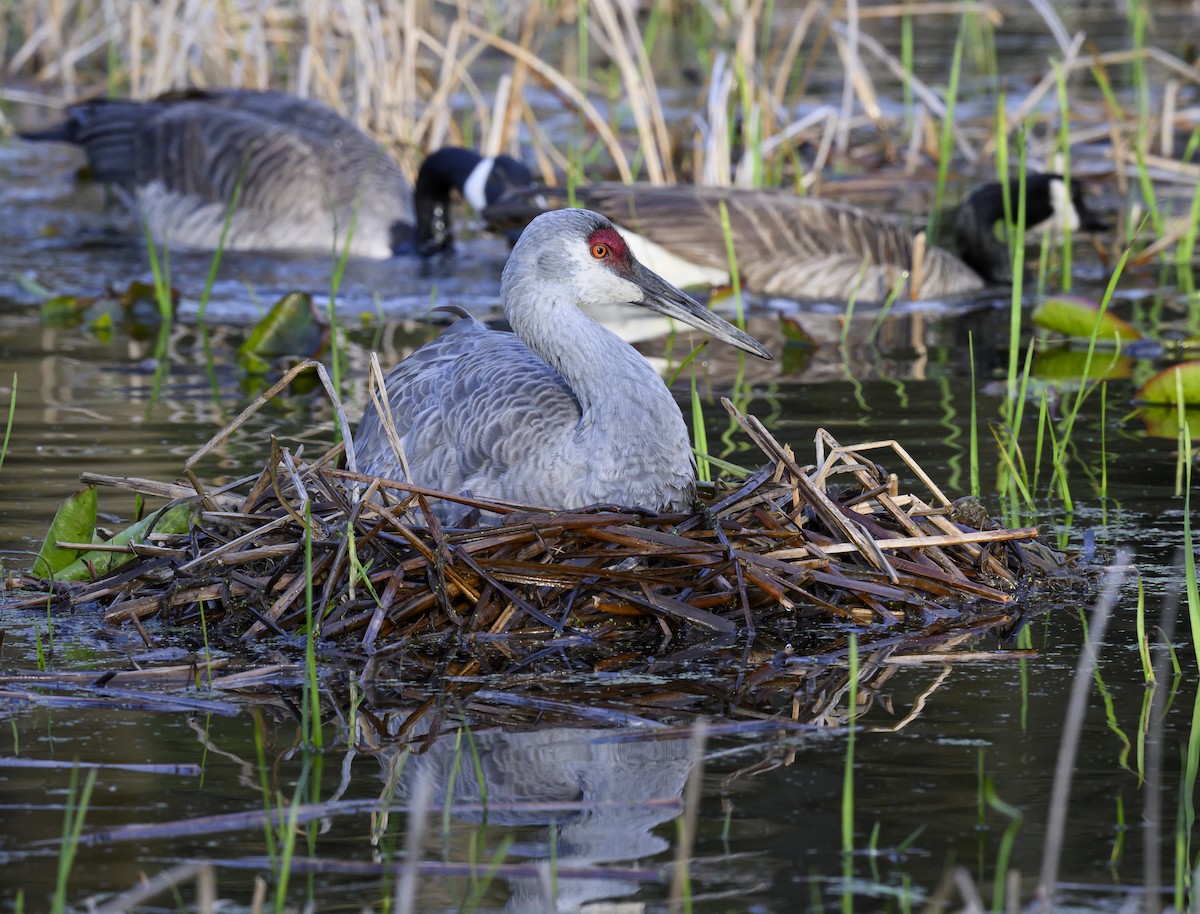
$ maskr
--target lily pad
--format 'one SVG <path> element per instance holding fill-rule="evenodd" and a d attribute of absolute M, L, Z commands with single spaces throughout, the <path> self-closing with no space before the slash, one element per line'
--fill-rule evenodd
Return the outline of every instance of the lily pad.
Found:
<path fill-rule="evenodd" d="M 152 533 L 165 534 L 177 534 L 187 532 L 193 513 L 193 506 L 186 504 L 180 504 L 172 507 L 159 510 L 140 521 L 131 525 L 106 541 L 106 545 L 121 546 L 144 539 Z M 89 580 L 118 567 L 134 557 L 129 552 L 87 551 L 55 574 L 55 580 L 66 581 Z"/>
<path fill-rule="evenodd" d="M 1058 346 L 1051 349 L 1035 352 L 1032 365 L 1032 371 L 1035 377 L 1048 382 L 1078 382 L 1082 380 L 1092 381 L 1125 379 L 1131 376 L 1134 363 L 1132 359 L 1119 356 L 1110 351 L 1092 353 L 1091 364 L 1087 365 L 1088 353 L 1082 350 L 1065 346 Z M 1087 377 L 1082 376 L 1087 366 Z"/>
<path fill-rule="evenodd" d="M 1055 296 L 1043 300 L 1036 306 L 1031 317 L 1034 324 L 1048 330 L 1054 331 L 1073 338 L 1086 339 L 1090 338 L 1096 325 L 1100 310 L 1098 305 L 1090 300 L 1071 296 Z M 1107 310 L 1100 319 L 1097 342 L 1111 341 L 1116 338 L 1123 342 L 1138 340 L 1143 337 L 1139 330 Z"/>
<path fill-rule="evenodd" d="M 1149 379 L 1136 394 L 1136 399 L 1144 403 L 1176 404 L 1181 401 L 1188 405 L 1200 405 L 1200 362 L 1194 361 L 1175 364 L 1161 371 Z"/>
<path fill-rule="evenodd" d="M 1144 422 L 1147 436 L 1171 440 L 1178 440 L 1180 428 L 1180 411 L 1176 406 L 1140 406 L 1136 413 Z M 1182 419 L 1187 428 L 1188 437 L 1193 441 L 1200 441 L 1200 409 L 1185 410 Z"/>
<path fill-rule="evenodd" d="M 48 326 L 63 328 L 78 326 L 84 319 L 87 312 L 99 300 L 95 297 L 67 295 L 56 295 L 44 300 L 40 307 L 41 320 Z"/>
<path fill-rule="evenodd" d="M 268 372 L 273 361 L 281 357 L 316 358 L 324 348 L 328 339 L 327 329 L 319 322 L 311 296 L 304 293 L 294 292 L 286 295 L 273 305 L 267 315 L 259 322 L 239 349 L 239 366 L 250 374 L 262 374 Z"/>
<path fill-rule="evenodd" d="M 57 577 L 59 572 L 73 562 L 81 555 L 81 551 L 58 547 L 56 542 L 91 543 L 97 519 L 97 495 L 95 486 L 87 486 L 65 499 L 57 511 L 33 565 L 32 574 L 37 577 L 44 578 Z"/>

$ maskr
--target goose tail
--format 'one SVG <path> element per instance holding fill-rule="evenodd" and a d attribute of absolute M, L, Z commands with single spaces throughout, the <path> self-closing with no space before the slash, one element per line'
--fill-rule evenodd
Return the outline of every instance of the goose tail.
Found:
<path fill-rule="evenodd" d="M 20 136 L 27 141 L 66 143 L 83 147 L 95 178 L 100 181 L 128 185 L 134 182 L 136 160 L 134 138 L 143 122 L 158 109 L 154 106 L 138 102 L 98 100 L 71 106 L 65 121 L 42 130 L 20 132 Z"/>

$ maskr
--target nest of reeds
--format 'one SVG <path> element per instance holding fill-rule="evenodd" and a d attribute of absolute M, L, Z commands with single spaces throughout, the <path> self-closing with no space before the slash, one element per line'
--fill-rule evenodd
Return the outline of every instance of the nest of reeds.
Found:
<path fill-rule="evenodd" d="M 150 618 L 220 643 L 222 639 L 297 641 L 313 622 L 322 649 L 349 661 L 372 683 L 388 682 L 411 697 L 425 697 L 433 685 L 480 703 L 542 715 L 561 710 L 553 700 L 531 698 L 580 674 L 604 679 L 585 716 L 604 716 L 603 706 L 663 710 L 740 707 L 760 713 L 796 704 L 812 674 L 846 659 L 850 633 L 872 657 L 934 656 L 977 632 L 1014 627 L 1031 595 L 1053 587 L 1075 590 L 1089 579 L 1071 560 L 1039 543 L 1035 528 L 1007 529 L 992 522 L 974 500 L 951 501 L 894 440 L 843 447 L 824 430 L 817 432 L 814 462 L 804 467 L 757 422 L 729 407 L 767 462 L 738 484 L 713 487 L 693 514 L 653 515 L 629 510 L 537 511 L 362 476 L 335 467 L 336 450 L 308 463 L 276 445 L 261 473 L 214 491 L 190 475 L 191 485 L 88 475 L 85 481 L 188 502 L 195 510 L 188 532 L 128 545 L 129 561 L 96 581 L 47 584 L 61 603 L 102 606 L 107 623 L 142 626 Z M 429 510 L 438 497 L 466 501 L 500 519 L 494 525 L 442 530 Z M 876 459 L 903 463 L 924 493 L 901 493 L 898 479 Z"/>

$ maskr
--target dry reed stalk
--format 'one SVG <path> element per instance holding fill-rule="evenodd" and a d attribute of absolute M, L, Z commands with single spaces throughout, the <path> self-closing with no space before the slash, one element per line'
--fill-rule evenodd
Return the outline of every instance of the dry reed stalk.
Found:
<path fill-rule="evenodd" d="M 594 105 L 562 74 L 532 55 L 525 49 L 510 41 L 485 32 L 474 24 L 468 23 L 465 28 L 478 39 L 509 55 L 515 60 L 521 60 L 534 73 L 550 85 L 572 103 L 595 131 L 607 148 L 622 181 L 631 183 L 633 175 L 627 158 L 616 135 L 610 128 Z"/>
<path fill-rule="evenodd" d="M 945 16 L 980 15 L 986 18 L 993 27 L 1000 27 L 1003 23 L 1003 15 L 993 4 L 976 0 L 950 0 L 950 2 L 934 2 L 891 4 L 867 7 L 860 10 L 858 15 L 863 19 L 881 19 L 890 20 L 903 15 L 909 15 L 914 17 L 931 16 Z"/>
<path fill-rule="evenodd" d="M 906 72 L 902 64 L 875 39 L 867 34 L 861 32 L 858 36 L 858 44 L 883 63 L 897 79 L 908 84 L 916 97 L 924 103 L 930 113 L 944 119 L 947 115 L 946 106 L 928 86 L 916 76 Z M 952 136 L 959 151 L 969 163 L 974 164 L 978 159 L 978 155 L 957 124 L 951 126 Z M 845 30 L 840 23 L 834 23 L 832 29 L 835 34 L 843 34 Z"/>
<path fill-rule="evenodd" d="M 909 297 L 913 300 L 919 300 L 924 277 L 923 272 L 924 260 L 926 249 L 926 234 L 923 230 L 914 235 L 909 285 Z"/>
<path fill-rule="evenodd" d="M 653 183 L 674 182 L 674 174 L 670 164 L 671 150 L 656 84 L 635 23 L 632 19 L 627 4 L 620 4 L 620 13 L 612 0 L 590 0 L 588 7 L 589 16 L 595 16 L 600 28 L 592 33 L 592 38 L 602 45 L 614 61 L 621 75 L 625 90 L 624 99 L 630 107 L 649 180 Z"/>

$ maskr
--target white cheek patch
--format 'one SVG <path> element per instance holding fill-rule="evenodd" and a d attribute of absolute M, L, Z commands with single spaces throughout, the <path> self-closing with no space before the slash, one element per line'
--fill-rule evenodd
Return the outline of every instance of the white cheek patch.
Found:
<path fill-rule="evenodd" d="M 1067 228 L 1073 233 L 1079 230 L 1081 223 L 1079 214 L 1075 207 L 1064 181 L 1056 178 L 1050 181 L 1049 186 L 1050 200 L 1052 208 L 1052 216 L 1036 229 L 1040 232 L 1051 231 L 1060 236 Z"/>
<path fill-rule="evenodd" d="M 463 195 L 466 201 L 476 213 L 482 212 L 488 205 L 486 194 L 486 185 L 495 164 L 495 157 L 485 157 L 474 167 L 463 186 Z"/>
<path fill-rule="evenodd" d="M 729 270 L 722 270 L 692 263 L 668 251 L 659 245 L 621 226 L 621 233 L 634 257 L 649 269 L 676 286 L 704 286 L 713 287 L 727 285 L 730 281 Z"/>

